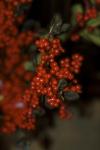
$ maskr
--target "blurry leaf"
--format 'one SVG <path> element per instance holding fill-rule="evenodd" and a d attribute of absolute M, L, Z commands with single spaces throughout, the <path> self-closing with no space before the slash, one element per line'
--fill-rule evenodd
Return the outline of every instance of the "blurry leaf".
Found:
<path fill-rule="evenodd" d="M 94 6 L 96 2 L 95 1 L 95 0 L 90 0 L 90 1 Z"/>
<path fill-rule="evenodd" d="M 72 11 L 73 15 L 79 13 L 83 13 L 84 11 L 84 10 L 81 4 L 75 4 L 74 6 L 73 4 Z"/>
<path fill-rule="evenodd" d="M 84 30 L 80 32 L 80 36 L 81 36 L 91 42 L 98 46 L 100 46 L 100 36 L 98 36 L 92 33 L 90 33 L 86 30 Z"/>
<path fill-rule="evenodd" d="M 33 110 L 33 115 L 39 116 L 43 116 L 45 114 L 45 110 L 42 108 L 38 108 Z"/>
<path fill-rule="evenodd" d="M 94 19 L 89 20 L 86 25 L 89 26 L 99 26 L 100 24 L 100 16 Z"/>
<path fill-rule="evenodd" d="M 77 22 L 76 20 L 76 16 L 72 15 L 71 18 L 71 24 L 72 26 L 76 26 Z"/>
<path fill-rule="evenodd" d="M 96 28 L 95 29 L 93 32 L 94 35 L 99 36 L 100 36 L 100 29 Z"/>
<path fill-rule="evenodd" d="M 68 24 L 63 24 L 61 28 L 61 32 L 65 32 L 69 29 L 70 25 Z"/>
<path fill-rule="evenodd" d="M 91 34 L 86 35 L 88 36 L 89 40 L 98 46 L 100 46 L 100 36 L 98 36 Z"/>
<path fill-rule="evenodd" d="M 67 31 L 70 26 L 69 24 L 63 24 L 61 16 L 58 14 L 56 14 L 53 18 L 51 22 L 50 28 L 49 35 L 58 35 L 63 33 Z"/>
<path fill-rule="evenodd" d="M 61 41 L 64 42 L 69 38 L 69 33 L 65 34 L 67 33 L 64 33 L 58 36 Z"/>
<path fill-rule="evenodd" d="M 68 83 L 66 79 L 61 79 L 58 84 L 58 86 L 59 90 L 63 90 L 64 87 L 68 86 Z"/>
<path fill-rule="evenodd" d="M 62 19 L 60 15 L 58 14 L 56 14 L 53 18 L 51 22 L 49 34 L 53 35 L 54 34 L 59 34 L 61 30 L 62 23 Z"/>
<path fill-rule="evenodd" d="M 38 64 L 39 64 L 40 60 L 40 53 L 39 53 L 36 51 L 34 51 L 32 55 L 32 62 L 35 69 Z"/>
<path fill-rule="evenodd" d="M 85 39 L 85 40 L 90 41 L 88 37 L 87 36 L 87 31 L 85 30 L 82 31 L 78 34 Z"/>
<path fill-rule="evenodd" d="M 33 63 L 29 61 L 25 62 L 24 61 L 24 65 L 23 63 L 25 70 L 29 71 L 33 71 L 34 70 Z"/>
<path fill-rule="evenodd" d="M 33 52 L 38 49 L 37 48 L 34 44 L 29 46 L 29 51 L 32 52 Z"/>
<path fill-rule="evenodd" d="M 79 94 L 75 92 L 71 91 L 66 91 L 68 92 L 64 92 L 64 99 L 70 101 L 78 100 L 79 98 Z"/>

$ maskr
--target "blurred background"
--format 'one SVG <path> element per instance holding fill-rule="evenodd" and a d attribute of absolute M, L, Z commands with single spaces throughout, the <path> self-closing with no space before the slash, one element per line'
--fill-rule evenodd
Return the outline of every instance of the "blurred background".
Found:
<path fill-rule="evenodd" d="M 82 45 L 83 41 L 73 43 L 69 40 L 65 45 L 67 49 L 68 49 L 72 52 L 78 51 L 79 52 L 84 55 L 84 61 L 79 78 L 79 80 L 83 88 L 83 93 L 81 94 L 80 101 L 73 103 L 70 107 L 73 113 L 73 118 L 69 121 L 63 121 L 61 120 L 56 117 L 55 120 L 55 124 L 53 128 L 47 130 L 52 140 L 51 143 L 51 150 L 67 150 L 65 149 L 72 150 L 100 150 L 100 47 L 93 44 L 84 42 Z M 59 13 L 61 14 L 63 19 L 67 22 L 69 21 L 71 5 L 77 2 L 83 2 L 80 0 L 74 0 L 74 2 L 71 0 L 34 0 L 30 11 L 27 17 L 31 19 L 33 18 L 33 19 L 39 23 L 40 23 L 42 28 L 47 28 L 51 20 L 55 13 Z M 12 136 L 1 136 L 0 141 L 0 150 L 19 150 L 22 148 L 17 148 L 15 142 L 16 144 L 16 136 L 14 135 Z M 31 144 L 30 149 L 41 150 L 43 149 L 35 139 Z"/>

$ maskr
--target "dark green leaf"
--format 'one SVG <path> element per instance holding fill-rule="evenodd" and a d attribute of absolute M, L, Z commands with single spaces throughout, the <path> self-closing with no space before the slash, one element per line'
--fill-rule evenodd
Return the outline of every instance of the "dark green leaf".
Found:
<path fill-rule="evenodd" d="M 61 79 L 59 82 L 58 87 L 60 91 L 63 90 L 64 87 L 68 86 L 68 83 L 66 79 Z"/>
<path fill-rule="evenodd" d="M 79 94 L 75 92 L 71 91 L 68 91 L 64 93 L 64 99 L 68 101 L 72 101 L 80 99 L 79 98 Z"/>

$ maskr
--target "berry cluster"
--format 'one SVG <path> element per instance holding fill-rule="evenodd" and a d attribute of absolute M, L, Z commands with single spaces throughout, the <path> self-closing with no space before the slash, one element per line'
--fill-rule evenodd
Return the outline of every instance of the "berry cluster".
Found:
<path fill-rule="evenodd" d="M 83 60 L 83 57 L 81 55 L 77 54 L 73 54 L 72 58 L 72 62 L 71 63 L 72 67 L 71 68 L 73 72 L 78 73 L 79 73 L 80 66 Z"/>
<path fill-rule="evenodd" d="M 38 110 L 38 109 L 43 107 L 41 97 L 45 96 L 44 97 L 45 105 L 50 108 L 55 109 L 55 107 L 58 111 L 59 116 L 62 118 L 69 118 L 69 114 L 68 109 L 66 109 L 64 97 L 64 92 L 67 92 L 72 91 L 77 93 L 81 93 L 81 89 L 77 82 L 75 78 L 74 73 L 78 73 L 80 69 L 81 63 L 83 59 L 79 54 L 74 54 L 71 59 L 67 58 L 64 58 L 60 60 L 56 60 L 56 57 L 60 54 L 65 52 L 66 51 L 62 48 L 61 43 L 59 39 L 50 39 L 50 40 L 41 38 L 43 39 L 36 40 L 35 44 L 36 44 L 37 47 L 40 54 L 39 59 L 38 65 L 31 81 L 30 89 L 26 89 L 23 96 L 21 96 L 17 94 L 15 98 L 11 101 L 7 103 L 7 101 L 3 102 L 5 103 L 2 108 L 3 111 L 5 115 L 4 120 L 4 124 L 2 130 L 4 132 L 13 132 L 16 128 L 27 129 L 27 130 L 36 128 L 35 127 L 36 121 L 36 116 L 33 111 Z M 59 91 L 59 82 L 63 79 L 71 83 L 69 86 L 65 86 L 61 89 Z"/>
<path fill-rule="evenodd" d="M 76 16 L 75 16 L 78 27 L 77 29 L 77 26 L 75 31 L 74 29 L 74 33 L 73 31 L 71 35 L 71 40 L 75 42 L 79 41 L 80 39 L 80 34 L 78 32 L 83 31 L 81 30 L 87 29 L 88 32 L 90 32 L 94 31 L 96 27 L 93 25 L 88 26 L 86 25 L 88 21 L 93 20 L 91 19 L 96 19 L 98 15 L 98 13 L 96 7 L 91 7 L 87 8 L 85 12 L 80 12 L 76 13 Z M 77 30 L 78 28 L 78 31 Z"/>
<path fill-rule="evenodd" d="M 18 117 L 20 112 L 19 110 L 17 111 L 16 112 L 17 108 L 22 108 L 24 105 L 20 98 L 24 92 L 27 86 L 27 82 L 31 82 L 29 81 L 31 80 L 33 75 L 32 72 L 26 70 L 24 66 L 25 63 L 29 61 L 30 61 L 30 57 L 31 57 L 27 50 L 26 52 L 23 51 L 24 47 L 27 47 L 32 44 L 34 39 L 33 40 L 34 33 L 30 31 L 22 32 L 19 33 L 19 30 L 16 23 L 15 11 L 13 5 L 10 4 L 16 1 L 0 1 L 0 111 L 2 108 L 2 110 L 4 114 L 6 113 L 3 118 L 3 121 L 5 128 L 2 128 L 2 131 L 5 132 L 10 132 L 15 130 L 15 125 L 12 121 L 10 114 L 14 115 L 16 124 L 19 124 L 18 126 L 20 126 L 19 120 L 22 121 L 22 118 L 24 119 L 26 117 L 22 117 L 21 116 L 25 115 L 26 112 L 21 111 L 20 117 Z M 27 3 L 24 1 L 23 1 L 23 2 Z"/>
<path fill-rule="evenodd" d="M 97 17 L 97 11 L 95 7 L 91 8 L 88 8 L 84 14 L 82 13 L 78 13 L 76 17 L 78 25 L 81 27 L 83 27 L 88 20 L 93 19 Z"/>
<path fill-rule="evenodd" d="M 59 39 L 50 39 L 52 40 L 45 39 L 41 39 L 36 41 L 36 44 L 40 53 L 41 58 L 40 56 L 39 64 L 37 68 L 36 73 L 33 78 L 31 84 L 30 92 L 30 96 L 28 94 L 28 98 L 32 96 L 32 98 L 34 94 L 38 96 L 34 99 L 34 101 L 28 99 L 30 104 L 31 102 L 34 107 L 35 108 L 40 107 L 39 104 L 41 104 L 41 98 L 40 100 L 41 95 L 43 95 L 45 96 L 45 100 L 49 107 L 54 108 L 60 108 L 58 109 L 59 115 L 63 118 L 69 115 L 68 114 L 64 108 L 64 101 L 63 92 L 66 91 L 72 91 L 77 92 L 77 93 L 81 91 L 80 87 L 75 79 L 74 74 L 79 72 L 83 57 L 78 54 L 73 55 L 72 58 L 73 59 L 66 58 L 56 61 L 55 59 L 59 54 L 64 53 L 65 50 L 62 48 L 61 43 Z M 63 94 L 59 96 L 59 87 L 59 83 L 61 79 L 65 79 L 70 81 L 72 83 L 69 87 L 67 86 L 62 89 L 62 91 L 60 91 Z M 24 95 L 25 101 L 27 101 L 27 95 Z M 34 106 L 33 104 L 34 102 Z"/>

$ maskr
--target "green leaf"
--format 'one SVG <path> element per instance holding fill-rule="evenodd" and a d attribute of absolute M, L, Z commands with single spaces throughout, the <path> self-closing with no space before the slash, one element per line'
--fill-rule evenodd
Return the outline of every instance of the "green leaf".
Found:
<path fill-rule="evenodd" d="M 79 99 L 79 94 L 75 92 L 72 91 L 68 91 L 64 93 L 64 96 L 65 100 L 70 101 L 74 101 Z"/>
<path fill-rule="evenodd" d="M 69 37 L 69 33 L 66 34 L 65 32 L 64 34 L 62 34 L 59 36 L 58 36 L 62 42 L 66 42 L 66 41 Z"/>
<path fill-rule="evenodd" d="M 86 25 L 89 26 L 95 26 L 95 27 L 100 25 L 100 16 L 97 17 L 97 18 L 89 20 Z"/>
<path fill-rule="evenodd" d="M 33 110 L 33 115 L 38 116 L 43 116 L 45 114 L 45 110 L 42 108 L 38 108 Z"/>
<path fill-rule="evenodd" d="M 90 0 L 90 2 L 94 5 L 95 4 L 95 0 Z"/>
<path fill-rule="evenodd" d="M 80 32 L 80 36 L 89 41 L 93 43 L 98 46 L 100 46 L 100 36 L 98 36 L 92 33 L 90 33 L 86 30 L 84 30 Z"/>
<path fill-rule="evenodd" d="M 77 4 L 73 6 L 72 9 L 72 13 L 76 13 L 74 14 L 79 13 L 83 13 L 84 11 L 84 10 L 81 4 Z"/>
<path fill-rule="evenodd" d="M 92 34 L 88 34 L 88 38 L 91 39 L 89 40 L 98 46 L 100 46 L 100 36 L 97 36 Z"/>
<path fill-rule="evenodd" d="M 94 35 L 99 36 L 100 36 L 100 29 L 98 28 L 96 28 L 93 32 Z"/>
<path fill-rule="evenodd" d="M 33 71 L 34 69 L 32 62 L 28 61 L 26 62 L 24 62 L 24 65 L 23 63 L 25 70 L 29 71 Z"/>
<path fill-rule="evenodd" d="M 32 52 L 36 51 L 37 49 L 35 45 L 30 45 L 29 47 L 29 51 Z"/>
<path fill-rule="evenodd" d="M 58 84 L 58 87 L 61 91 L 64 87 L 68 86 L 68 83 L 66 79 L 61 79 Z"/>

